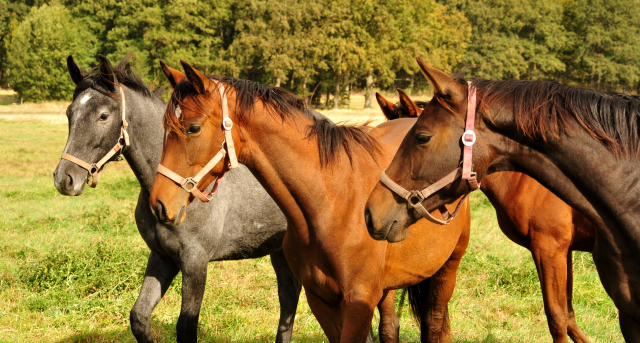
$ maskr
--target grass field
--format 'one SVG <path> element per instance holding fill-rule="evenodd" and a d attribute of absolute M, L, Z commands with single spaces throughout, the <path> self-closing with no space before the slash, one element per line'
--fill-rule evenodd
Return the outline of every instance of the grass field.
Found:
<path fill-rule="evenodd" d="M 65 123 L 53 124 L 49 117 L 0 115 L 0 208 L 0 342 L 135 342 L 128 325 L 128 313 L 136 298 L 149 252 L 134 224 L 133 213 L 139 186 L 125 162 L 108 164 L 97 189 L 86 188 L 83 196 L 70 198 L 59 195 L 53 185 L 52 174 L 66 141 L 67 129 Z M 471 242 L 460 268 L 457 286 L 450 307 L 455 342 L 550 342 L 536 271 L 528 251 L 510 242 L 499 230 L 492 207 L 480 192 L 471 195 L 472 207 L 472 231 Z M 252 260 L 211 263 L 200 323 L 200 340 L 204 342 L 264 342 L 273 341 L 278 315 L 275 275 L 267 258 Z M 593 342 L 622 342 L 616 310 L 600 285 L 590 254 L 574 252 L 575 280 L 574 304 L 578 323 Z M 173 342 L 180 305 L 180 281 L 179 276 L 152 315 L 152 331 L 158 342 Z M 327 342 L 302 295 L 293 334 L 295 342 Z M 401 322 L 401 341 L 419 342 L 419 333 L 405 306 Z M 343 120 L 354 115 L 379 118 L 379 113 L 343 110 L 326 112 L 334 119 Z"/>

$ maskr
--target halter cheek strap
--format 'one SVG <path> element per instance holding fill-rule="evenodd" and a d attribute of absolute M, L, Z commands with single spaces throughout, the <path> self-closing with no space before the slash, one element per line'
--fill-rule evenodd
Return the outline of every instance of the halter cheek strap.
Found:
<path fill-rule="evenodd" d="M 473 132 L 476 112 L 476 88 L 469 83 L 467 112 L 466 119 L 466 127 L 461 139 L 464 146 L 463 154 L 462 167 L 457 168 L 438 181 L 427 187 L 421 190 L 415 190 L 409 191 L 404 188 L 392 180 L 387 176 L 385 170 L 381 174 L 380 179 L 383 184 L 407 201 L 409 206 L 413 208 L 423 217 L 435 223 L 445 225 L 450 223 L 457 215 L 462 205 L 470 193 L 465 194 L 460 200 L 453 213 L 451 215 L 443 204 L 438 208 L 444 220 L 433 217 L 422 204 L 424 200 L 436 192 L 455 181 L 455 180 L 461 169 L 462 179 L 467 181 L 471 191 L 479 189 L 480 184 L 477 180 L 475 172 L 472 172 L 472 148 L 476 140 L 476 135 L 474 131 Z"/>
<path fill-rule="evenodd" d="M 120 92 L 122 105 L 122 120 L 121 133 L 115 146 L 97 162 L 92 164 L 86 162 L 76 157 L 66 153 L 62 154 L 61 159 L 64 159 L 76 164 L 81 167 L 87 170 L 90 175 L 87 179 L 87 184 L 94 189 L 97 186 L 102 168 L 109 161 L 117 154 L 116 161 L 120 161 L 123 148 L 130 146 L 129 136 L 127 131 L 128 123 L 126 120 L 126 105 L 124 92 L 122 85 L 114 84 L 120 88 Z"/>
<path fill-rule="evenodd" d="M 228 110 L 227 99 L 224 91 L 225 89 L 222 84 L 218 84 L 218 87 L 222 101 L 221 102 L 223 118 L 222 123 L 222 127 L 224 131 L 224 141 L 221 148 L 217 154 L 193 177 L 184 178 L 176 173 L 170 170 L 161 164 L 158 166 L 157 173 L 161 174 L 180 185 L 185 190 L 204 203 L 211 201 L 217 189 L 223 178 L 224 173 L 216 178 L 214 185 L 210 193 L 201 190 L 197 187 L 202 178 L 206 175 L 227 155 L 229 156 L 229 170 L 233 169 L 238 167 L 238 163 L 232 136 L 231 131 L 233 124 L 232 120 L 228 117 Z"/>

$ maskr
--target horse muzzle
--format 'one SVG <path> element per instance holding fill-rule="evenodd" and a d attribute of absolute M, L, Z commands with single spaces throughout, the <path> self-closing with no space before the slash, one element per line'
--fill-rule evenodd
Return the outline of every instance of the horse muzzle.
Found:
<path fill-rule="evenodd" d="M 87 171 L 70 162 L 65 160 L 61 160 L 58 165 L 53 174 L 54 184 L 60 194 L 68 196 L 78 196 L 82 194 L 85 186 L 88 175 Z"/>

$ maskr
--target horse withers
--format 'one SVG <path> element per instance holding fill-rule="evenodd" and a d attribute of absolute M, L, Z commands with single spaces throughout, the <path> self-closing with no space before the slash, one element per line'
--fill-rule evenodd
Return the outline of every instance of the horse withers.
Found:
<path fill-rule="evenodd" d="M 604 287 L 618 309 L 622 334 L 627 342 L 640 342 L 640 253 L 640 182 L 639 158 L 640 146 L 640 99 L 626 94 L 601 92 L 551 82 L 475 80 L 469 85 L 418 60 L 419 66 L 435 88 L 435 94 L 414 126 L 407 134 L 385 174 L 392 180 L 406 189 L 421 190 L 459 168 L 464 146 L 472 145 L 472 168 L 478 181 L 497 171 L 519 171 L 531 176 L 592 222 L 595 228 L 594 261 Z M 411 223 L 418 219 L 418 215 L 401 203 L 396 195 L 380 182 L 371 193 L 366 207 L 369 230 L 379 237 L 406 231 Z M 420 203 L 429 211 L 450 202 L 472 190 L 470 183 L 462 179 L 459 171 L 451 182 Z M 477 111 L 467 116 L 468 103 L 475 88 L 477 92 Z M 473 118 L 475 124 L 474 133 L 465 134 L 468 118 Z"/>
<path fill-rule="evenodd" d="M 277 277 L 280 306 L 280 318 L 276 335 L 276 342 L 290 342 L 291 334 L 301 286 L 292 273 L 282 252 L 282 241 L 286 227 L 286 219 L 271 198 L 247 169 L 242 167 L 225 179 L 210 204 L 194 203 L 185 208 L 189 218 L 176 227 L 159 222 L 149 207 L 149 194 L 161 156 L 163 136 L 162 119 L 166 106 L 163 100 L 152 92 L 135 74 L 125 68 L 131 55 L 123 59 L 115 70 L 105 57 L 100 56 L 100 67 L 87 73 L 69 56 L 68 67 L 72 79 L 76 85 L 72 104 L 68 107 L 69 135 L 64 151 L 65 158 L 60 161 L 54 174 L 55 187 L 63 195 L 81 195 L 89 176 L 94 186 L 104 163 L 91 172 L 81 165 L 84 161 L 89 167 L 107 156 L 106 161 L 114 159 L 121 155 L 125 157 L 141 186 L 135 213 L 135 219 L 139 232 L 151 251 L 139 296 L 130 313 L 131 329 L 138 342 L 152 342 L 150 323 L 151 314 L 178 272 L 182 271 L 182 304 L 177 327 L 178 342 L 196 342 L 198 319 L 205 288 L 208 262 L 212 261 L 246 259 L 269 255 Z M 123 139 L 125 129 L 128 143 Z M 107 157 L 115 149 L 115 153 Z"/>
<path fill-rule="evenodd" d="M 591 252 L 593 248 L 595 237 L 595 228 L 588 220 L 532 178 L 522 173 L 505 171 L 488 175 L 483 178 L 480 188 L 492 204 L 496 211 L 499 227 L 510 240 L 528 249 L 531 253 L 540 279 L 545 311 L 550 332 L 555 343 L 568 342 L 567 334 L 575 342 L 581 343 L 590 342 L 577 324 L 572 303 L 573 278 L 572 263 L 572 254 L 574 250 Z M 384 114 L 389 120 L 405 117 L 418 117 L 428 102 L 414 102 L 399 88 L 400 104 L 393 104 L 376 92 L 377 99 Z"/>

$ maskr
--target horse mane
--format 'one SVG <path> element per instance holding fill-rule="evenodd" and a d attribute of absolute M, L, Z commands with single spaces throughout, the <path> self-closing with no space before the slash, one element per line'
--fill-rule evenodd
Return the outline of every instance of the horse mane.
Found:
<path fill-rule="evenodd" d="M 546 139 L 547 132 L 556 137 L 572 130 L 575 122 L 593 137 L 601 142 L 613 153 L 617 155 L 636 154 L 640 146 L 640 97 L 620 93 L 606 92 L 566 85 L 552 82 L 511 80 L 507 81 L 495 81 L 476 79 L 473 83 L 482 95 L 483 109 L 487 109 L 493 103 L 502 103 L 511 99 L 517 128 L 527 137 Z"/>
<path fill-rule="evenodd" d="M 335 162 L 341 153 L 345 153 L 352 165 L 354 152 L 357 146 L 363 148 L 375 159 L 381 150 L 378 142 L 370 133 L 370 128 L 367 124 L 363 125 L 346 125 L 336 124 L 324 116 L 318 116 L 308 109 L 303 101 L 287 90 L 279 87 L 271 87 L 254 81 L 230 77 L 208 76 L 210 80 L 225 84 L 225 93 L 233 91 L 236 97 L 235 112 L 240 122 L 246 122 L 254 112 L 256 103 L 260 101 L 269 114 L 279 116 L 283 121 L 301 114 L 315 121 L 312 125 L 308 127 L 306 138 L 315 138 L 318 144 L 321 166 L 324 167 Z M 183 100 L 187 97 L 192 97 L 200 112 L 207 116 L 210 114 L 198 93 L 190 82 L 184 77 L 175 87 L 165 114 L 164 123 L 165 129 L 183 136 L 184 132 L 183 122 L 176 113 L 177 105 L 184 105 Z"/>
<path fill-rule="evenodd" d="M 119 83 L 134 91 L 139 93 L 146 97 L 150 98 L 154 97 L 162 100 L 161 95 L 164 89 L 160 88 L 153 90 L 155 82 L 151 82 L 149 86 L 139 77 L 131 67 L 127 67 L 128 63 L 133 56 L 133 52 L 129 52 L 120 62 L 114 71 L 116 77 Z M 99 67 L 94 67 L 89 71 L 77 85 L 73 94 L 73 101 L 81 93 L 88 89 L 93 89 L 105 95 L 115 99 L 119 99 L 120 95 L 119 91 L 114 93 L 110 91 L 107 85 L 107 81 L 101 76 Z"/>

